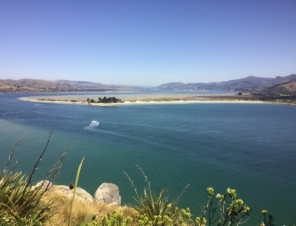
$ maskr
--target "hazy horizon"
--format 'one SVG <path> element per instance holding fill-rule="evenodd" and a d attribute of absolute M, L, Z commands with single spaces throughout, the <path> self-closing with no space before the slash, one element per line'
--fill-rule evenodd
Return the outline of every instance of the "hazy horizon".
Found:
<path fill-rule="evenodd" d="M 225 2 L 216 0 L 208 2 L 200 1 L 188 1 L 184 2 L 174 1 L 167 2 L 163 1 L 122 1 L 118 2 L 108 1 L 91 1 L 87 2 L 73 1 L 68 3 L 55 0 L 49 2 L 31 1 L 27 2 L 7 1 L 0 3 L 0 79 L 18 79 L 25 78 L 51 80 L 59 80 L 88 81 L 106 84 L 115 84 L 152 87 L 171 82 L 196 83 L 220 82 L 252 76 L 273 78 L 277 76 L 286 76 L 296 72 L 296 47 L 294 43 L 296 39 L 296 1 L 290 0 L 285 1 L 265 0 L 253 2 L 232 0 Z"/>

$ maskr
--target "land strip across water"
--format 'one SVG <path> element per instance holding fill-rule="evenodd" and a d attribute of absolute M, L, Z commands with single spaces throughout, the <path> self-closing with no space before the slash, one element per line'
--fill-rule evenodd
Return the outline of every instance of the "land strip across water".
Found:
<path fill-rule="evenodd" d="M 123 94 L 121 93 L 114 96 L 121 101 L 110 103 L 99 103 L 99 98 L 103 98 L 106 96 L 106 92 L 105 95 L 100 94 L 98 95 L 92 94 L 87 96 L 85 95 L 75 95 L 53 96 L 39 96 L 25 97 L 19 98 L 22 100 L 36 102 L 52 103 L 61 104 L 78 104 L 82 105 L 103 106 L 107 106 L 135 104 L 173 104 L 206 103 L 266 103 L 266 101 L 262 101 L 259 97 L 254 96 L 250 94 L 241 95 L 233 94 L 220 94 L 202 95 L 174 94 Z"/>

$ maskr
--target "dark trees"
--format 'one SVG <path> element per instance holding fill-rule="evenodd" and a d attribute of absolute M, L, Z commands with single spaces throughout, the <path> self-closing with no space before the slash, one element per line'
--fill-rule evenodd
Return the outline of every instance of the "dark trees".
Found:
<path fill-rule="evenodd" d="M 117 97 L 108 97 L 108 98 L 104 96 L 103 98 L 98 98 L 98 103 L 116 103 L 121 101 L 122 100 L 115 98 Z"/>

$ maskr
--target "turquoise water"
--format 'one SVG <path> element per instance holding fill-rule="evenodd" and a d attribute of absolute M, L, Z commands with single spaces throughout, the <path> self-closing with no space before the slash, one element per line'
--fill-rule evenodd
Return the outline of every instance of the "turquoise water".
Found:
<path fill-rule="evenodd" d="M 35 181 L 40 180 L 59 156 L 69 145 L 74 145 L 69 153 L 59 176 L 54 181 L 58 184 L 68 184 L 74 181 L 76 170 L 81 159 L 85 157 L 79 185 L 92 194 L 101 183 L 110 182 L 118 184 L 123 203 L 133 203 L 133 190 L 123 171 L 127 172 L 135 182 L 140 192 L 144 185 L 143 178 L 135 165 L 139 165 L 146 173 L 155 192 L 167 186 L 171 198 L 176 198 L 187 184 L 191 185 L 180 201 L 180 207 L 190 207 L 193 214 L 200 214 L 200 207 L 206 203 L 206 188 L 212 185 L 217 193 L 225 193 L 228 187 L 237 188 L 239 196 L 252 208 L 252 217 L 247 225 L 256 225 L 261 219 L 260 211 L 265 208 L 274 216 L 276 225 L 295 224 L 296 199 L 293 193 L 296 189 L 296 150 L 295 146 L 296 122 L 296 106 L 268 104 L 219 104 L 137 105 L 106 107 L 98 107 L 74 105 L 40 104 L 21 101 L 16 98 L 24 95 L 0 95 L 0 164 L 4 165 L 10 150 L 16 141 L 26 135 L 29 135 L 17 148 L 16 157 L 19 157 L 18 169 L 27 172 L 31 170 L 46 142 L 51 129 L 55 128 L 49 147 L 36 174 Z M 93 120 L 98 121 L 100 125 L 88 127 Z"/>

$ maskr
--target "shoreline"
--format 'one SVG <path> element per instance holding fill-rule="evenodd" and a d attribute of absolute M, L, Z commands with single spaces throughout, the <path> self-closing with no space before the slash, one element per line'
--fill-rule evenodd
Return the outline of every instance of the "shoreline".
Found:
<path fill-rule="evenodd" d="M 115 106 L 138 105 L 157 104 L 155 105 L 164 104 L 205 104 L 209 103 L 220 104 L 272 104 L 289 104 L 287 103 L 270 102 L 258 100 L 240 100 L 236 98 L 229 98 L 229 96 L 225 96 L 224 98 L 218 97 L 220 98 L 215 98 L 211 99 L 207 98 L 200 99 L 189 98 L 185 98 L 181 100 L 164 99 L 158 98 L 160 99 L 130 100 L 126 100 L 119 103 L 89 103 L 83 100 L 69 100 L 71 101 L 66 100 L 47 98 L 49 99 L 36 99 L 36 97 L 24 97 L 18 98 L 23 101 L 28 101 L 36 103 L 40 103 L 63 104 L 71 104 L 91 106 L 97 106 L 102 107 Z M 202 96 L 198 97 L 202 98 Z"/>

